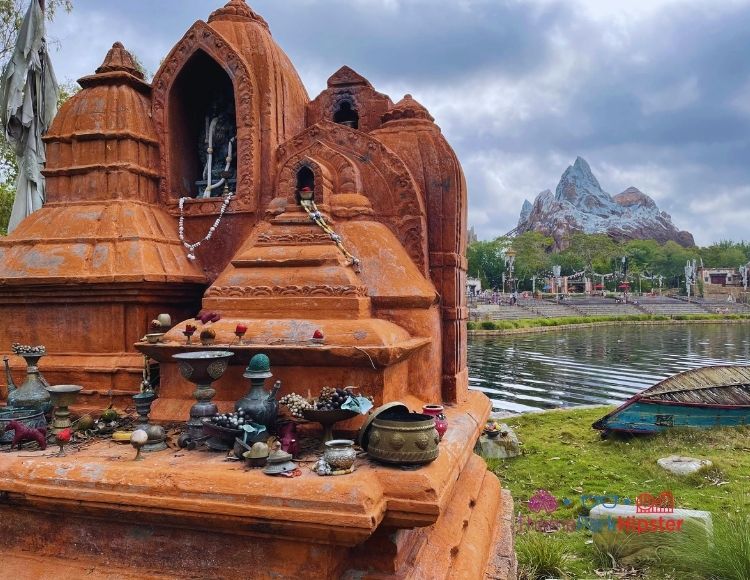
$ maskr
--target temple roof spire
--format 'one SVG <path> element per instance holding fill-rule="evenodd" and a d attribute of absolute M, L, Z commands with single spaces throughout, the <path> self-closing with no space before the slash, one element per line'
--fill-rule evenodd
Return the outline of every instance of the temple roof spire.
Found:
<path fill-rule="evenodd" d="M 249 6 L 245 0 L 231 0 L 223 7 L 218 9 L 211 14 L 208 20 L 209 23 L 220 20 L 243 21 L 254 21 L 259 23 L 268 28 L 266 21 Z"/>
<path fill-rule="evenodd" d="M 133 56 L 126 50 L 121 42 L 115 42 L 112 47 L 108 52 L 101 66 L 95 70 L 97 74 L 113 72 L 125 72 L 134 76 L 139 79 L 144 80 L 144 74 L 139 68 Z"/>

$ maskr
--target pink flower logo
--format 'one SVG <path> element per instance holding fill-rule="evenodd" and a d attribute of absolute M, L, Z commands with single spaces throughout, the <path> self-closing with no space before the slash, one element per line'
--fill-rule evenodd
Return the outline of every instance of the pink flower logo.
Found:
<path fill-rule="evenodd" d="M 534 513 L 539 513 L 543 511 L 550 513 L 556 512 L 559 506 L 557 499 L 549 492 L 545 490 L 539 490 L 532 496 L 528 502 L 529 510 Z"/>

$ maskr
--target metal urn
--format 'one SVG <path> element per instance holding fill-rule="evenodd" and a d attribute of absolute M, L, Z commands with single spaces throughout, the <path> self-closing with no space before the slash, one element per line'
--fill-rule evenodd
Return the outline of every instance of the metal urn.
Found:
<path fill-rule="evenodd" d="M 270 358 L 263 354 L 258 354 L 252 358 L 243 376 L 251 380 L 251 390 L 235 404 L 235 410 L 245 410 L 245 416 L 250 418 L 253 422 L 264 425 L 270 430 L 274 428 L 278 415 L 278 404 L 276 397 L 281 387 L 281 382 L 277 381 L 270 392 L 266 392 L 264 388 L 266 379 L 272 377 L 270 370 Z"/>
<path fill-rule="evenodd" d="M 218 414 L 218 407 L 212 400 L 216 393 L 211 384 L 222 377 L 228 367 L 229 360 L 235 353 L 224 351 L 202 351 L 172 355 L 179 364 L 179 371 L 185 379 L 196 385 L 193 395 L 197 402 L 190 408 L 190 417 L 187 423 L 189 436 L 194 440 L 204 437 L 203 426 L 203 420 Z"/>
<path fill-rule="evenodd" d="M 7 407 L 36 409 L 48 414 L 53 406 L 47 389 L 50 385 L 46 381 L 39 370 L 38 365 L 39 360 L 47 353 L 44 347 L 22 347 L 36 349 L 35 352 L 14 352 L 25 360 L 27 365 L 27 373 L 25 381 L 20 387 L 16 386 L 10 371 L 9 360 L 7 355 L 4 359 L 8 391 Z"/>

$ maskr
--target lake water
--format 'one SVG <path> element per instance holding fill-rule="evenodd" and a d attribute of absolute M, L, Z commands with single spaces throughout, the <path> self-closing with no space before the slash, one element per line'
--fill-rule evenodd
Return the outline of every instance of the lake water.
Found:
<path fill-rule="evenodd" d="M 638 391 L 676 373 L 703 366 L 729 363 L 750 364 L 750 324 L 698 324 L 667 326 L 615 326 L 498 337 L 474 337 L 469 340 L 469 361 L 470 387 L 484 392 L 492 399 L 495 410 L 524 411 L 591 404 L 613 404 L 622 402 Z"/>

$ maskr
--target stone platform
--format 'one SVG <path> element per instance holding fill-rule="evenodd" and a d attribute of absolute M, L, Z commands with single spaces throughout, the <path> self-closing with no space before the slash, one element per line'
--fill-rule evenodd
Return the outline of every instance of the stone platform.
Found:
<path fill-rule="evenodd" d="M 367 462 L 350 476 L 323 478 L 302 466 L 303 476 L 294 479 L 274 478 L 207 452 L 167 451 L 148 455 L 143 462 L 133 462 L 133 449 L 108 442 L 97 443 L 61 459 L 50 452 L 17 452 L 0 454 L 0 524 L 2 577 L 44 577 L 53 571 L 56 578 L 227 578 L 248 576 L 256 578 L 454 578 L 514 578 L 510 522 L 513 503 L 479 457 L 470 452 L 489 411 L 488 399 L 475 392 L 466 404 L 447 410 L 451 427 L 441 445 L 439 460 L 416 471 L 404 470 Z"/>

